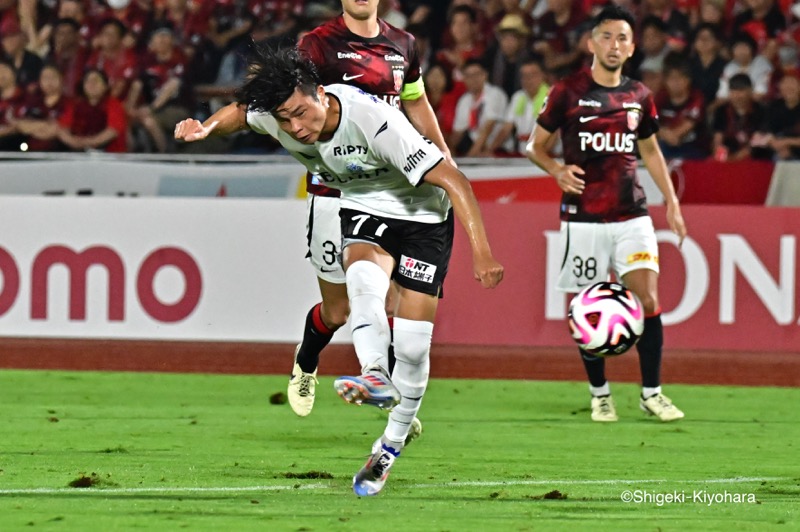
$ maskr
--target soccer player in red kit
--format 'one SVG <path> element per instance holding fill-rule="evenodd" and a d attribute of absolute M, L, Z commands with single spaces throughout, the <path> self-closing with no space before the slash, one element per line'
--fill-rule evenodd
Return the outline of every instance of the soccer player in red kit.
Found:
<path fill-rule="evenodd" d="M 610 270 L 642 300 L 646 314 L 644 331 L 637 345 L 643 386 L 640 404 L 642 410 L 664 421 L 680 420 L 684 415 L 661 391 L 660 374 L 663 334 L 657 286 L 659 268 L 656 235 L 647 208 L 644 192 L 636 177 L 637 150 L 666 201 L 668 225 L 681 243 L 687 232 L 679 204 L 656 139 L 658 116 L 651 93 L 644 84 L 621 75 L 622 65 L 633 53 L 633 16 L 623 8 L 613 5 L 603 9 L 594 21 L 589 47 L 594 57 L 590 72 L 582 71 L 554 84 L 537 120 L 528 149 L 529 158 L 555 178 L 563 193 L 561 205 L 561 240 L 563 261 L 557 288 L 574 294 L 583 287 L 606 279 Z M 582 351 L 581 355 L 589 379 L 593 421 L 610 422 L 618 420 L 605 372 L 605 360 Z M 563 164 L 549 156 L 546 146 L 559 129 L 565 158 Z"/>
<path fill-rule="evenodd" d="M 433 142 L 452 163 L 451 158 L 433 111 L 426 97 L 420 69 L 420 63 L 413 36 L 377 18 L 378 0 L 342 0 L 343 14 L 305 35 L 297 47 L 317 66 L 322 84 L 346 83 L 376 95 L 392 105 L 403 109 L 416 129 Z M 308 204 L 308 258 L 317 273 L 322 302 L 313 306 L 307 315 L 302 342 L 298 345 L 288 389 L 289 401 L 296 415 L 305 416 L 311 412 L 314 403 L 316 376 L 320 352 L 330 341 L 335 331 L 345 323 L 349 314 L 349 304 L 344 271 L 340 262 L 341 244 L 338 191 L 326 187 L 309 174 L 307 178 Z"/>

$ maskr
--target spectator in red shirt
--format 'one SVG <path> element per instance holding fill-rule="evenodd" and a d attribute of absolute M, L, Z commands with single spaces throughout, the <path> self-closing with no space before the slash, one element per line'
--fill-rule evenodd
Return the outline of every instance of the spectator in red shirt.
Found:
<path fill-rule="evenodd" d="M 119 20 L 111 18 L 106 20 L 102 23 L 96 40 L 98 47 L 91 55 L 87 63 L 88 68 L 95 68 L 103 71 L 110 84 L 110 95 L 123 101 L 127 96 L 131 84 L 138 74 L 138 63 L 135 53 L 124 46 L 123 39 L 128 30 Z"/>
<path fill-rule="evenodd" d="M 174 129 L 174 124 L 189 114 L 191 103 L 183 80 L 186 69 L 186 57 L 177 45 L 171 28 L 163 26 L 154 31 L 150 39 L 149 52 L 144 61 L 141 78 L 133 82 L 127 105 L 133 124 L 141 125 L 149 135 L 157 152 L 164 153 L 168 150 L 168 133 Z"/>
<path fill-rule="evenodd" d="M 63 90 L 65 95 L 73 98 L 80 90 L 81 79 L 88 55 L 88 51 L 81 41 L 79 23 L 73 19 L 60 19 L 54 23 L 52 43 L 47 60 L 58 68 L 63 76 Z"/>
<path fill-rule="evenodd" d="M 82 79 L 83 98 L 78 99 L 72 109 L 62 116 L 59 123 L 58 139 L 73 151 L 101 150 L 112 153 L 126 153 L 127 117 L 121 102 L 111 95 L 108 79 L 103 71 L 95 68 L 89 68 Z"/>
<path fill-rule="evenodd" d="M 20 146 L 20 142 L 21 138 L 14 124 L 14 119 L 19 117 L 24 101 L 24 93 L 19 87 L 16 82 L 16 72 L 12 65 L 5 61 L 0 61 L 0 151 L 17 151 Z"/>
<path fill-rule="evenodd" d="M 20 133 L 27 136 L 26 142 L 30 151 L 61 151 L 64 147 L 57 138 L 59 126 L 58 121 L 65 113 L 69 112 L 73 103 L 71 98 L 64 94 L 63 75 L 55 64 L 45 64 L 40 74 L 38 89 L 27 97 L 22 113 L 22 117 L 14 123 Z"/>
<path fill-rule="evenodd" d="M 435 113 L 443 135 L 446 139 L 452 132 L 456 107 L 459 99 L 466 90 L 464 83 L 455 84 L 447 68 L 438 63 L 433 63 L 424 72 L 424 80 L 425 90 L 429 101 Z"/>

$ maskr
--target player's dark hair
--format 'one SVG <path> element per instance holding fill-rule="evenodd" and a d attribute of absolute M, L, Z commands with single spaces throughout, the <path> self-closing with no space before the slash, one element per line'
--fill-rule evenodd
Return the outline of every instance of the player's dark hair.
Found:
<path fill-rule="evenodd" d="M 317 97 L 317 88 L 320 84 L 320 79 L 314 64 L 300 53 L 296 47 L 280 46 L 273 47 L 265 44 L 253 44 L 244 84 L 235 91 L 236 102 L 254 111 L 272 113 L 292 96 L 296 89 L 309 96 Z"/>
<path fill-rule="evenodd" d="M 602 24 L 607 21 L 620 20 L 627 22 L 631 28 L 635 28 L 635 19 L 630 11 L 618 5 L 610 4 L 603 8 L 594 19 L 592 27 L 593 30 Z"/>

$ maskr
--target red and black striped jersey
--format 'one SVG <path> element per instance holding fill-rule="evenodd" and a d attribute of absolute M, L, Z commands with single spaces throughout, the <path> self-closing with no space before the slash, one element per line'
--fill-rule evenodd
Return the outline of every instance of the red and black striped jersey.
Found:
<path fill-rule="evenodd" d="M 581 71 L 556 83 L 551 90 L 536 123 L 551 133 L 560 130 L 565 164 L 573 164 L 583 169 L 586 175 L 580 176 L 586 183 L 583 195 L 563 194 L 560 214 L 562 220 L 584 222 L 615 222 L 646 215 L 647 211 L 645 194 L 637 178 L 637 141 L 651 136 L 658 131 L 658 115 L 651 91 L 643 84 L 624 76 L 617 87 L 600 86 L 592 78 L 590 72 Z"/>
<path fill-rule="evenodd" d="M 300 51 L 312 60 L 317 67 L 323 85 L 342 83 L 354 86 L 379 97 L 388 103 L 399 108 L 404 85 L 419 81 L 421 77 L 420 63 L 414 36 L 379 19 L 380 32 L 376 37 L 368 38 L 354 34 L 346 26 L 342 15 L 303 36 L 298 45 Z M 338 191 L 313 183 L 307 175 L 307 189 L 309 193 L 330 196 L 339 196 Z"/>

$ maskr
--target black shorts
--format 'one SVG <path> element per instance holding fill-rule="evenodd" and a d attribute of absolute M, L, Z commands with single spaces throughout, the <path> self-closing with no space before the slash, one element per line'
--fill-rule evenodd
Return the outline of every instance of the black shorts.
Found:
<path fill-rule="evenodd" d="M 434 224 L 416 222 L 377 216 L 350 209 L 340 209 L 343 246 L 360 241 L 376 244 L 391 255 L 395 261 L 395 268 L 391 277 L 399 285 L 410 290 L 427 294 L 441 296 L 443 283 L 447 273 L 452 250 L 454 231 L 453 213 L 451 208 L 446 221 Z"/>

